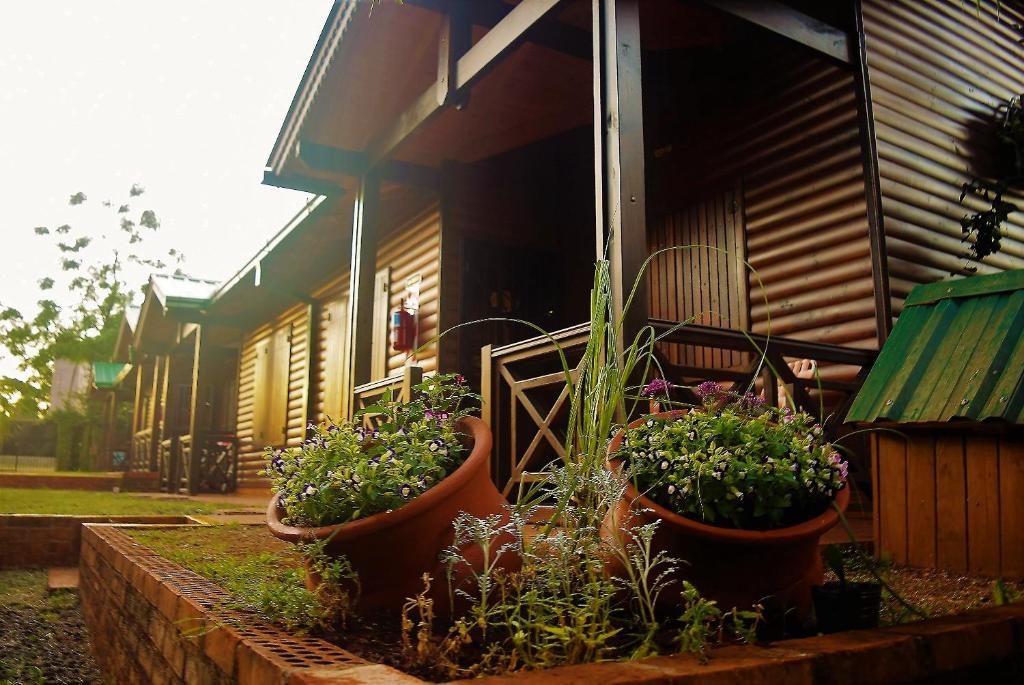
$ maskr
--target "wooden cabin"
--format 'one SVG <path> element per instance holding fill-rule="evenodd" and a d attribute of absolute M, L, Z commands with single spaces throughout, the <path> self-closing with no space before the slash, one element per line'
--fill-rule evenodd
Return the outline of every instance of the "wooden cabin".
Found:
<path fill-rule="evenodd" d="M 609 257 L 619 309 L 638 275 L 642 285 L 625 317 L 628 332 L 649 324 L 662 333 L 687 320 L 659 345 L 666 370 L 680 384 L 715 379 L 743 385 L 752 382 L 763 351 L 779 376 L 755 381 L 768 397 L 784 391 L 839 432 L 843 415 L 915 285 L 969 273 L 959 219 L 982 204 L 958 199 L 964 181 L 991 173 L 994 117 L 998 104 L 1024 90 L 1024 52 L 1013 25 L 1023 19 L 1019 3 L 940 0 L 736 3 L 725 0 L 505 0 L 371 2 L 335 1 L 267 162 L 263 182 L 317 195 L 311 204 L 189 316 L 197 331 L 216 336 L 226 358 L 209 368 L 236 369 L 233 429 L 239 443 L 238 486 L 264 488 L 262 448 L 299 444 L 310 421 L 349 415 L 387 387 L 409 382 L 409 369 L 461 371 L 483 390 L 485 417 L 495 434 L 495 476 L 507 492 L 563 449 L 558 425 L 567 407 L 552 344 L 511 319 L 527 319 L 553 332 L 572 355 L 584 344 L 594 260 Z M 983 274 L 1024 267 L 1024 222 L 1012 216 L 1000 252 L 976 267 Z M 416 346 L 461 322 L 491 319 L 450 332 L 417 354 L 393 346 L 395 311 L 414 321 Z M 819 376 L 807 379 L 789 368 L 804 359 L 816 362 Z M 661 254 L 641 273 L 648 255 L 669 246 L 681 249 Z M 159 372 L 139 370 L 157 392 Z"/>
<path fill-rule="evenodd" d="M 236 488 L 238 447 L 234 416 L 238 350 L 232 346 L 231 336 L 225 336 L 214 326 L 200 327 L 197 322 L 201 308 L 207 306 L 218 282 L 174 276 L 154 275 L 146 286 L 144 300 L 135 326 L 122 325 L 122 332 L 131 331 L 130 342 L 119 339 L 115 352 L 115 360 L 132 362 L 131 370 L 120 379 L 121 386 L 135 383 L 135 398 L 132 418 L 130 470 L 136 472 L 158 473 L 160 490 L 173 493 L 226 492 Z"/>
<path fill-rule="evenodd" d="M 1000 103 L 1024 90 L 1024 54 L 1013 26 L 1021 17 L 1018 3 L 964 5 L 953 0 L 758 3 L 664 0 L 546 0 L 455 2 L 408 0 L 402 3 L 335 2 L 268 161 L 265 183 L 328 196 L 337 203 L 346 248 L 339 251 L 349 313 L 340 328 L 342 402 L 399 368 L 381 361 L 389 311 L 410 294 L 407 273 L 387 272 L 390 245 L 408 260 L 429 252 L 431 267 L 412 274 L 437 287 L 435 302 L 417 313 L 423 333 L 482 318 L 524 318 L 556 332 L 569 347 L 585 342 L 588 294 L 595 255 L 610 257 L 620 305 L 648 255 L 664 247 L 690 246 L 655 257 L 627 319 L 629 331 L 651 322 L 659 332 L 692 320 L 662 343 L 663 358 L 675 380 L 749 382 L 758 355 L 742 331 L 750 332 L 802 409 L 841 417 L 914 285 L 969 273 L 958 219 L 977 204 L 958 202 L 962 183 L 990 171 L 994 114 Z M 423 362 L 480 379 L 496 440 L 498 478 L 509 485 L 561 450 L 556 424 L 565 404 L 550 344 L 516 323 L 491 322 L 451 332 Z M 977 268 L 984 274 L 1024 266 L 1024 226 L 1017 217 L 1007 228 L 1002 251 Z M 431 208 L 409 238 L 393 243 L 396 206 Z M 788 364 L 804 359 L 816 361 L 821 378 L 798 378 Z M 766 378 L 759 386 L 774 395 L 777 382 Z"/>
<path fill-rule="evenodd" d="M 1024 579 L 1024 297 L 1024 271 L 1015 271 L 919 286 L 909 294 L 901 316 L 849 412 L 848 419 L 872 430 L 876 554 L 904 565 L 946 569 L 956 574 Z"/>

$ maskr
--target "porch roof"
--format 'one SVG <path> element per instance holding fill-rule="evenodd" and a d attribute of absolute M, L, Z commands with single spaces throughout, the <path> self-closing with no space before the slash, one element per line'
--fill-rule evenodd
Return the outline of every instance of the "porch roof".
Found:
<path fill-rule="evenodd" d="M 93 362 L 92 367 L 93 385 L 98 389 L 111 389 L 116 386 L 125 368 L 128 364 L 117 362 Z"/>
<path fill-rule="evenodd" d="M 847 421 L 868 422 L 884 421 L 905 424 L 966 420 L 978 422 L 991 420 L 1024 425 L 1024 269 L 990 275 L 938 282 L 917 287 L 909 294 L 902 313 L 848 414 Z"/>

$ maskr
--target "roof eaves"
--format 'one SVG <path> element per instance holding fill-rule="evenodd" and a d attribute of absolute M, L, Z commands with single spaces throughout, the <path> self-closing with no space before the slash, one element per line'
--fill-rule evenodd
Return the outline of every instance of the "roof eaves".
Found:
<path fill-rule="evenodd" d="M 328 198 L 324 196 L 316 196 L 308 201 L 304 207 L 297 213 L 275 234 L 269 239 L 261 249 L 232 276 L 223 282 L 211 295 L 207 304 L 212 305 L 221 299 L 229 292 L 251 271 L 256 268 L 259 263 L 269 255 L 291 234 L 302 227 L 306 222 L 320 215 L 328 205 Z"/>
<path fill-rule="evenodd" d="M 267 168 L 278 174 L 289 156 L 307 114 L 315 99 L 321 83 L 333 59 L 334 55 L 359 3 L 359 0 L 335 0 L 332 6 L 288 110 L 266 164 Z"/>

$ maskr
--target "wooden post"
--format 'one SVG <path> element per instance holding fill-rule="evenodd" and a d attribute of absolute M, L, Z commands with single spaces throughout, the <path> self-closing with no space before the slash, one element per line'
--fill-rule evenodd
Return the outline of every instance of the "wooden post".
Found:
<path fill-rule="evenodd" d="M 400 401 L 407 403 L 411 401 L 413 397 L 413 388 L 418 385 L 423 381 L 423 372 L 422 367 L 416 366 L 405 366 L 403 370 L 403 375 L 399 398 Z"/>
<path fill-rule="evenodd" d="M 203 359 L 202 348 L 203 326 L 196 326 L 194 337 L 193 358 L 191 368 L 191 386 L 190 409 L 188 432 L 190 439 L 191 456 L 189 460 L 189 470 L 187 476 L 187 484 L 188 494 L 193 495 L 198 492 L 198 487 L 203 448 L 202 441 L 203 437 L 198 434 L 200 425 L 198 419 L 200 388 L 202 376 L 202 363 Z"/>
<path fill-rule="evenodd" d="M 629 340 L 646 324 L 648 317 L 648 298 L 646 274 L 640 280 L 632 301 L 627 309 L 627 300 L 647 256 L 644 165 L 645 161 L 643 126 L 639 0 L 593 0 L 594 41 L 595 163 L 595 181 L 596 247 L 599 260 L 606 254 L 610 263 L 613 315 L 624 322 L 620 341 Z"/>
<path fill-rule="evenodd" d="M 315 401 L 317 390 L 316 375 L 318 371 L 316 361 L 320 344 L 319 335 L 320 302 L 310 302 L 307 307 L 306 365 L 304 378 L 303 407 L 304 424 L 308 435 L 308 426 L 317 421 Z"/>
<path fill-rule="evenodd" d="M 853 71 L 855 82 L 857 113 L 865 191 L 875 307 L 875 314 L 878 344 L 879 349 L 885 342 L 892 328 L 892 309 L 880 183 L 880 175 L 867 61 L 862 6 L 860 0 L 855 0 L 854 5 L 856 37 L 856 47 L 854 52 Z"/>
<path fill-rule="evenodd" d="M 170 370 L 171 354 L 166 354 L 161 357 L 155 357 L 154 366 L 150 426 L 151 432 L 150 441 L 150 458 L 149 471 L 158 471 L 158 450 L 162 435 L 166 410 L 168 385 L 168 378 Z M 161 375 L 161 361 L 164 369 Z"/>
<path fill-rule="evenodd" d="M 372 307 L 375 278 L 380 182 L 375 173 L 371 172 L 362 177 L 353 207 L 353 219 L 348 320 L 343 348 L 345 363 L 343 367 L 343 415 L 350 418 L 354 410 L 354 391 L 355 387 L 370 380 L 372 356 Z"/>

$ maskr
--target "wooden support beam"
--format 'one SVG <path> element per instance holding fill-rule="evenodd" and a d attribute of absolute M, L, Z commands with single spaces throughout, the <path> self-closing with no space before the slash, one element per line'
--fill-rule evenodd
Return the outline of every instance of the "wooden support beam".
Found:
<path fill-rule="evenodd" d="M 344 357 L 342 380 L 342 412 L 344 417 L 352 417 L 355 387 L 370 380 L 372 358 L 371 354 L 373 305 L 376 255 L 378 236 L 380 179 L 371 173 L 363 177 L 353 207 L 353 218 L 348 319 L 342 346 Z"/>
<path fill-rule="evenodd" d="M 526 32 L 547 16 L 550 11 L 559 4 L 560 0 L 524 0 L 514 7 L 501 20 L 457 61 L 455 72 L 454 89 L 459 92 L 467 89 L 498 63 L 500 59 L 524 40 Z M 389 156 L 415 132 L 444 109 L 438 102 L 439 85 L 435 82 L 418 97 L 411 107 L 401 114 L 387 131 L 367 148 L 368 163 L 372 169 Z"/>
<path fill-rule="evenodd" d="M 647 275 L 640 272 L 647 255 L 645 195 L 645 157 L 643 125 L 639 0 L 593 0 L 594 32 L 595 136 L 596 247 L 599 258 L 606 254 L 610 264 L 614 316 L 623 320 L 621 341 L 630 340 L 646 324 L 648 317 Z M 631 303 L 627 306 L 627 300 L 638 276 L 642 276 Z"/>
<path fill-rule="evenodd" d="M 297 143 L 298 157 L 313 170 L 358 179 L 367 173 L 369 169 L 368 156 L 363 152 L 337 148 L 304 140 Z M 395 160 L 385 160 L 378 165 L 377 176 L 385 180 L 435 191 L 438 186 L 438 170 L 431 167 Z"/>
<path fill-rule="evenodd" d="M 317 421 L 315 400 L 317 392 L 317 358 L 320 345 L 319 322 L 321 309 L 321 305 L 317 300 L 307 304 L 306 321 L 306 353 L 303 396 L 303 409 L 304 423 L 308 435 L 308 426 Z"/>
<path fill-rule="evenodd" d="M 773 0 L 703 0 L 704 3 L 725 13 L 761 27 L 789 39 L 839 62 L 850 64 L 854 62 L 849 38 L 846 32 L 802 13 L 780 2 Z"/>
<path fill-rule="evenodd" d="M 324 180 L 310 177 L 299 174 L 289 174 L 281 176 L 268 169 L 264 171 L 263 184 L 276 187 L 301 191 L 324 196 L 339 196 L 344 194 L 344 189 L 337 185 Z"/>
<path fill-rule="evenodd" d="M 471 24 L 468 18 L 468 8 L 465 0 L 450 0 L 448 11 L 445 13 L 441 28 L 438 59 L 437 100 L 440 106 L 453 105 L 460 110 L 465 106 L 468 93 L 459 93 L 456 86 L 458 61 L 472 45 Z"/>
<path fill-rule="evenodd" d="M 150 465 L 149 470 L 154 471 L 158 470 L 158 446 L 163 437 L 168 397 L 168 381 L 170 369 L 171 357 L 169 353 L 156 358 L 154 366 L 153 385 L 153 398 L 152 407 Z"/>
<path fill-rule="evenodd" d="M 880 350 L 891 331 L 893 321 L 888 262 L 880 184 L 880 175 L 864 31 L 862 5 L 860 0 L 855 0 L 853 9 L 856 31 L 856 59 L 853 70 L 855 81 L 858 125 L 867 211 L 878 346 Z"/>
<path fill-rule="evenodd" d="M 525 38 L 526 42 L 583 60 L 588 61 L 592 60 L 591 37 L 589 33 L 576 27 L 548 18 L 537 23 L 528 33 Z M 515 7 L 500 0 L 457 0 L 463 3 L 470 24 L 487 28 L 495 26 Z M 403 0 L 406 4 L 441 13 L 448 12 L 447 2 L 443 0 Z"/>
<path fill-rule="evenodd" d="M 199 434 L 200 426 L 198 418 L 200 387 L 204 373 L 203 363 L 206 357 L 202 353 L 203 326 L 197 326 L 194 335 L 194 346 L 192 351 L 190 412 L 188 428 L 188 434 L 191 440 L 191 457 L 189 461 L 189 472 L 187 476 L 187 484 L 188 494 L 195 495 L 198 491 L 202 453 L 202 444 Z M 178 483 L 176 481 L 174 490 L 177 490 Z"/>

